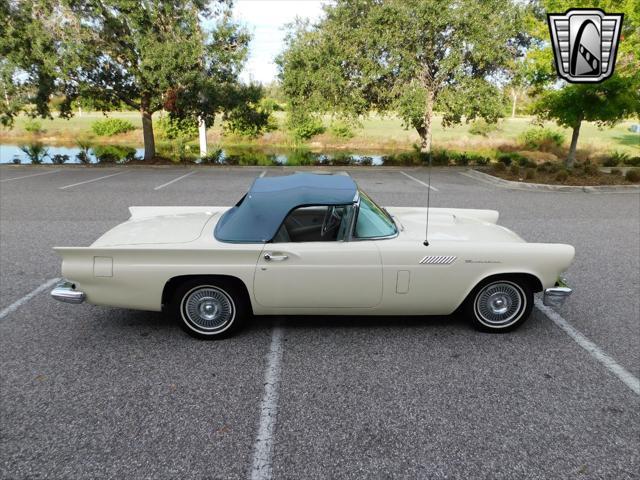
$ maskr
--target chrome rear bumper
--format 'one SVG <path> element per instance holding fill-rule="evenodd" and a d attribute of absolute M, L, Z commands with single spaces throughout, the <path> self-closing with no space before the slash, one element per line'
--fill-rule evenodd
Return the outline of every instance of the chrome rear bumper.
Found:
<path fill-rule="evenodd" d="M 55 299 L 62 302 L 74 304 L 79 304 L 85 301 L 86 296 L 84 292 L 75 289 L 75 284 L 66 280 L 64 280 L 59 283 L 56 286 L 51 292 L 51 296 Z"/>
<path fill-rule="evenodd" d="M 543 297 L 543 304 L 547 306 L 556 307 L 561 307 L 564 303 L 567 298 L 571 295 L 572 289 L 565 286 L 559 286 L 545 289 Z"/>

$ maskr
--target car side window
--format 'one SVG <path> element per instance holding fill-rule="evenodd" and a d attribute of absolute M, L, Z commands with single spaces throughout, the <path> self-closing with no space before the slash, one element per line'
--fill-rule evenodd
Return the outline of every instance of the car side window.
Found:
<path fill-rule="evenodd" d="M 397 233 L 397 229 L 393 221 L 386 212 L 378 206 L 363 193 L 361 191 L 361 199 L 354 233 L 354 237 L 361 239 L 372 238 L 381 238 L 393 236 Z"/>
<path fill-rule="evenodd" d="M 298 242 L 319 242 L 344 240 L 347 234 L 353 208 L 351 205 L 321 205 L 317 206 L 307 206 L 294 209 L 286 218 L 271 243 Z"/>

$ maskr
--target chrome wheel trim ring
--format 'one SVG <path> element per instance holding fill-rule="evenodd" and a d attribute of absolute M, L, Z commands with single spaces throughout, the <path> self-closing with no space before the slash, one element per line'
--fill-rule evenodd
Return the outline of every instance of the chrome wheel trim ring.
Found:
<path fill-rule="evenodd" d="M 493 328 L 505 328 L 511 326 L 520 319 L 527 306 L 527 301 L 526 296 L 522 288 L 515 283 L 508 281 L 497 281 L 484 286 L 477 294 L 474 300 L 474 311 L 479 322 L 488 327 Z"/>
<path fill-rule="evenodd" d="M 183 296 L 180 307 L 181 316 L 186 325 L 192 330 L 198 333 L 206 335 L 213 335 L 222 333 L 232 325 L 236 315 L 236 308 L 232 298 L 228 293 L 219 287 L 212 285 L 201 285 L 191 289 Z"/>

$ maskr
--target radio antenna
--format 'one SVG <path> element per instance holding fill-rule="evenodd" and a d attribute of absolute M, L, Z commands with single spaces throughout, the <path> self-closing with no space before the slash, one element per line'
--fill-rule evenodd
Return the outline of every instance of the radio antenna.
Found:
<path fill-rule="evenodd" d="M 427 197 L 427 210 L 426 219 L 425 236 L 425 240 L 423 243 L 424 246 L 429 246 L 428 236 L 429 222 L 430 201 L 431 181 L 432 158 L 432 154 L 433 153 L 429 152 L 428 157 L 428 174 Z"/>

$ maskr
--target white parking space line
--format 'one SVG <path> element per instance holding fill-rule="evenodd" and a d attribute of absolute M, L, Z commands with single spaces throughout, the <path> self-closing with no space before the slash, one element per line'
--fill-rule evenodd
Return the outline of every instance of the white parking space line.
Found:
<path fill-rule="evenodd" d="M 125 173 L 124 171 L 116 173 L 109 175 L 99 177 L 85 181 L 72 184 L 61 187 L 58 188 L 63 190 L 74 187 L 80 185 L 95 182 L 104 179 L 108 178 Z"/>
<path fill-rule="evenodd" d="M 6 182 L 26 178 L 50 174 L 57 173 L 61 170 L 53 170 L 55 171 L 44 172 L 16 177 L 5 179 L 0 180 L 0 182 Z"/>
<path fill-rule="evenodd" d="M 250 477 L 253 480 L 270 480 L 273 475 L 273 450 L 277 417 L 279 390 L 283 349 L 282 343 L 283 333 L 281 327 L 275 326 L 273 330 L 267 365 L 264 380 L 264 393 L 260 408 L 260 416 L 258 432 L 253 447 L 253 459 Z"/>
<path fill-rule="evenodd" d="M 431 186 L 428 184 L 408 174 L 403 171 L 400 171 L 400 173 L 427 188 L 429 188 L 434 191 L 438 191 L 440 190 L 435 187 Z"/>
<path fill-rule="evenodd" d="M 193 171 L 192 171 L 188 173 L 172 180 L 164 184 L 154 187 L 154 190 L 158 190 L 163 188 L 176 182 L 193 174 L 197 172 Z"/>
<path fill-rule="evenodd" d="M 60 280 L 59 278 L 54 278 L 49 280 L 32 291 L 23 297 L 13 303 L 7 307 L 0 311 L 0 320 L 16 310 L 21 306 L 43 291 L 50 287 Z"/>
<path fill-rule="evenodd" d="M 265 170 L 264 172 L 263 170 L 259 176 L 259 178 L 263 178 L 266 175 L 267 171 Z"/>
<path fill-rule="evenodd" d="M 544 305 L 542 301 L 536 298 L 534 302 L 536 307 L 560 328 L 566 332 L 576 343 L 588 352 L 597 360 L 605 366 L 609 371 L 615 375 L 628 387 L 636 394 L 640 396 L 640 380 L 619 364 L 590 340 L 572 326 L 565 319 L 552 309 Z"/>

